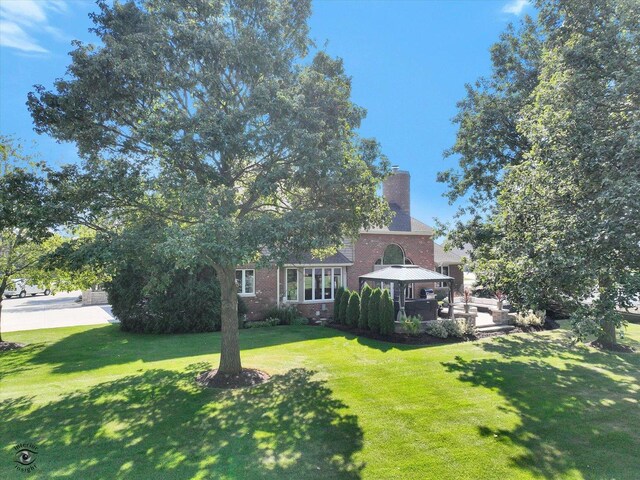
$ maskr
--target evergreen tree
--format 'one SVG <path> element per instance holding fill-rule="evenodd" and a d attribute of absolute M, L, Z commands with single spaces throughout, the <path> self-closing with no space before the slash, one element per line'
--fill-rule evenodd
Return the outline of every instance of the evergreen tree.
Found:
<path fill-rule="evenodd" d="M 350 295 L 351 292 L 346 288 L 341 299 L 340 306 L 338 322 L 343 325 L 347 324 L 346 323 L 347 312 Z"/>
<path fill-rule="evenodd" d="M 393 301 L 391 298 L 389 290 L 385 289 L 382 293 L 380 300 L 379 313 L 379 326 L 381 334 L 388 335 L 394 332 L 394 308 Z"/>
<path fill-rule="evenodd" d="M 358 325 L 360 314 L 360 296 L 357 291 L 353 291 L 349 298 L 346 316 L 346 324 L 353 327 L 357 327 Z"/>
<path fill-rule="evenodd" d="M 360 304 L 360 314 L 358 322 L 358 327 L 362 329 L 368 329 L 368 321 L 369 303 L 372 291 L 371 287 L 367 284 L 365 284 L 362 290 Z"/>
<path fill-rule="evenodd" d="M 336 289 L 334 301 L 334 308 L 333 312 L 334 318 L 334 322 L 339 323 L 339 318 L 340 306 L 345 290 L 342 286 L 337 289 Z"/>
<path fill-rule="evenodd" d="M 380 332 L 380 300 L 382 295 L 382 291 L 379 287 L 372 290 L 369 302 L 368 317 L 368 328 L 372 331 L 378 333 Z"/>

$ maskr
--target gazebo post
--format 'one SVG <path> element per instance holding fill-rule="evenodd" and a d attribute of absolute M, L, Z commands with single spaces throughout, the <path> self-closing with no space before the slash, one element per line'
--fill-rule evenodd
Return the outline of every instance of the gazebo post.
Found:
<path fill-rule="evenodd" d="M 400 291 L 399 292 L 399 311 L 396 320 L 400 322 L 405 318 L 406 318 L 405 307 L 405 294 L 404 283 L 400 281 L 398 283 Z"/>
<path fill-rule="evenodd" d="M 450 306 L 449 313 L 450 318 L 453 319 L 455 318 L 454 312 L 454 308 L 453 303 L 454 303 L 453 288 L 453 280 L 449 280 L 451 281 L 448 281 L 449 287 L 449 302 Z"/>
<path fill-rule="evenodd" d="M 363 286 L 365 282 L 363 279 L 359 279 L 359 292 L 362 292 Z"/>

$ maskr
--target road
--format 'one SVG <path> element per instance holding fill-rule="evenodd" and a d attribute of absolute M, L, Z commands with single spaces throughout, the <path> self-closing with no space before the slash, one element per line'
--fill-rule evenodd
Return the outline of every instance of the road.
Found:
<path fill-rule="evenodd" d="M 81 292 L 63 292 L 48 296 L 39 295 L 32 297 L 3 299 L 2 306 L 2 332 L 73 326 L 118 323 L 111 313 L 110 305 L 85 306 L 76 301 Z"/>

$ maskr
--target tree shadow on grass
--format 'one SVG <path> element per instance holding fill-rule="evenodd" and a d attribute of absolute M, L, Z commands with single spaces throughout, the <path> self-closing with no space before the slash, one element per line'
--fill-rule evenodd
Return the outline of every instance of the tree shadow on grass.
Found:
<path fill-rule="evenodd" d="M 220 332 L 194 334 L 175 334 L 159 335 L 122 332 L 117 326 L 108 325 L 103 327 L 93 328 L 69 335 L 52 344 L 37 346 L 37 353 L 30 352 L 30 362 L 37 364 L 54 364 L 53 372 L 58 373 L 66 373 L 91 370 L 110 365 L 124 364 L 140 360 L 147 362 L 202 355 L 216 354 L 220 353 Z M 327 337 L 335 336 L 334 332 L 327 329 L 307 327 L 288 327 L 284 326 L 265 329 L 250 329 L 241 331 L 240 342 L 242 350 L 266 347 Z"/>
<path fill-rule="evenodd" d="M 458 373 L 459 380 L 498 391 L 509 406 L 497 408 L 519 415 L 519 425 L 506 429 L 496 425 L 479 426 L 479 434 L 523 449 L 527 452 L 511 457 L 515 466 L 546 478 L 566 478 L 578 472 L 586 479 L 615 478 L 619 479 L 636 478 L 640 468 L 640 418 L 638 414 L 638 394 L 640 390 L 640 359 L 638 355 L 619 355 L 593 351 L 583 347 L 571 348 L 555 340 L 514 335 L 482 344 L 484 350 L 501 354 L 502 358 L 466 360 L 456 356 L 456 361 L 443 364 L 448 371 Z"/>
<path fill-rule="evenodd" d="M 100 384 L 88 391 L 76 392 L 59 400 L 43 405 L 32 404 L 32 399 L 24 397 L 3 402 L 0 406 L 0 437 L 8 459 L 13 445 L 19 442 L 30 442 L 39 445 L 38 472 L 49 477 L 64 476 L 71 478 L 112 479 L 117 478 L 194 478 L 326 478 L 358 479 L 363 467 L 352 456 L 362 448 L 363 433 L 355 416 L 343 413 L 346 405 L 334 398 L 324 382 L 312 379 L 313 372 L 297 369 L 275 376 L 267 383 L 248 389 L 232 391 L 208 390 L 196 386 L 194 380 L 197 373 L 211 368 L 209 364 L 194 364 L 182 373 L 163 370 L 151 370 L 139 375 Z M 11 478 L 12 466 L 0 463 L 0 478 Z"/>

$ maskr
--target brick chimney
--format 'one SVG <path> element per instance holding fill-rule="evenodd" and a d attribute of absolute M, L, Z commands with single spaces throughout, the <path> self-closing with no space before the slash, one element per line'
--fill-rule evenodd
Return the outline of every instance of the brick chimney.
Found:
<path fill-rule="evenodd" d="M 399 170 L 399 166 L 393 165 L 391 175 L 387 177 L 383 183 L 383 195 L 384 197 L 390 205 L 396 204 L 400 210 L 410 216 L 410 175 L 408 171 Z"/>

